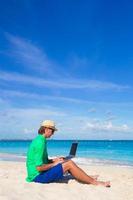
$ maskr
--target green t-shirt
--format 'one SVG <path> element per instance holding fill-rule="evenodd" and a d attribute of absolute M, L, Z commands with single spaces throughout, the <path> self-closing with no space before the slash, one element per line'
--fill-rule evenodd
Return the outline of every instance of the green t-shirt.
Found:
<path fill-rule="evenodd" d="M 38 135 L 32 142 L 30 145 L 27 155 L 27 160 L 26 162 L 27 172 L 28 175 L 26 179 L 28 182 L 34 181 L 32 180 L 39 174 L 41 173 L 35 168 L 38 166 L 42 166 L 40 165 L 47 164 L 48 162 L 48 158 L 47 149 L 46 138 L 42 135 Z"/>

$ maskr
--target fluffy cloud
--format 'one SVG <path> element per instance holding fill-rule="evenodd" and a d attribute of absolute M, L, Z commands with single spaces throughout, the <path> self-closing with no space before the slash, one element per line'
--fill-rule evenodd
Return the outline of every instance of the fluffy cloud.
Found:
<path fill-rule="evenodd" d="M 89 80 L 77 79 L 71 78 L 71 72 L 69 75 L 68 70 L 62 71 L 61 69 L 65 67 L 60 66 L 55 62 L 49 59 L 45 52 L 39 47 L 32 42 L 26 39 L 20 37 L 14 36 L 8 33 L 5 33 L 6 37 L 10 45 L 10 50 L 8 54 L 19 62 L 24 67 L 28 70 L 35 70 L 37 74 L 41 74 L 37 72 L 43 72 L 44 77 L 50 78 L 50 79 L 45 80 L 40 78 L 28 76 L 20 74 L 9 74 L 2 72 L 4 73 L 3 75 L 1 71 L 1 75 L 0 78 L 7 81 L 16 81 L 20 83 L 20 82 L 24 84 L 31 84 L 35 86 L 49 87 L 67 89 L 82 89 L 103 90 L 122 90 L 129 89 L 130 87 L 126 85 L 120 85 L 115 83 L 102 81 L 94 80 Z M 86 58 L 80 60 L 77 56 L 75 61 L 74 62 L 78 63 L 79 67 L 81 67 L 87 63 L 88 62 Z M 70 66 L 73 65 L 73 60 L 72 63 L 69 63 Z M 51 80 L 51 77 L 55 79 Z"/>
<path fill-rule="evenodd" d="M 93 80 L 89 80 L 71 79 L 61 79 L 61 78 L 57 80 L 53 79 L 54 80 L 48 79 L 39 78 L 35 76 L 32 76 L 24 75 L 17 73 L 11 73 L 3 71 L 0 71 L 0 80 L 8 82 L 12 82 L 35 86 L 38 87 L 52 88 L 65 89 L 82 89 L 107 90 L 124 90 L 129 88 L 128 86 L 124 86 L 115 84 L 114 83 L 104 82 Z"/>
<path fill-rule="evenodd" d="M 19 62 L 25 66 L 33 70 L 40 71 L 38 72 L 42 71 L 48 74 L 49 75 L 53 75 L 54 73 L 52 69 L 52 66 L 56 64 L 54 63 L 48 59 L 46 55 L 41 48 L 36 45 L 32 44 L 32 42 L 23 38 L 22 38 L 15 36 L 12 35 L 8 33 L 6 33 L 6 36 L 10 44 L 10 55 L 12 56 Z"/>
<path fill-rule="evenodd" d="M 87 130 L 96 131 L 100 131 L 107 132 L 105 131 L 110 132 L 126 132 L 130 133 L 128 132 L 133 132 L 133 128 L 129 127 L 127 124 L 119 125 L 113 125 L 111 121 L 107 122 L 99 123 L 87 122 L 84 128 L 82 129 Z"/>
<path fill-rule="evenodd" d="M 30 108 L 15 108 L 11 107 L 7 109 L 3 109 L 0 113 L 0 125 L 1 129 L 0 134 L 0 139 L 4 138 L 9 139 L 14 138 L 19 139 L 23 138 L 26 139 L 34 137 L 35 133 L 36 135 L 37 130 L 40 125 L 41 121 L 45 119 L 52 119 L 56 121 L 61 118 L 67 115 L 65 113 L 60 111 L 55 108 L 44 108 L 40 109 Z"/>

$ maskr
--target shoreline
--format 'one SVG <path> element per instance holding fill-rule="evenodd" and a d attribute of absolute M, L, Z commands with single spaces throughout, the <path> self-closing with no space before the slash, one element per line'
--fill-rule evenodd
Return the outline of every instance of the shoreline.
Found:
<path fill-rule="evenodd" d="M 110 160 L 102 159 L 101 160 L 96 158 L 75 157 L 74 159 L 73 157 L 74 162 L 75 162 L 80 165 L 85 165 L 85 166 L 87 165 L 92 166 L 90 165 L 101 166 L 113 166 L 120 167 L 118 166 L 125 167 L 133 168 L 133 163 L 128 163 L 124 161 L 125 162 L 115 160 L 111 160 L 110 158 Z M 0 161 L 4 161 L 21 162 L 26 162 L 26 155 L 22 155 L 13 153 L 0 153 Z M 55 158 L 53 157 L 48 157 L 51 158 Z"/>
<path fill-rule="evenodd" d="M 0 199 L 5 200 L 12 200 L 17 199 L 24 200 L 22 199 L 28 200 L 32 197 L 32 200 L 40 200 L 44 199 L 51 200 L 58 200 L 60 195 L 62 200 L 66 200 L 70 199 L 75 200 L 79 200 L 83 199 L 90 200 L 107 200 L 107 196 L 109 200 L 129 200 L 133 199 L 133 168 L 124 167 L 119 167 L 108 165 L 109 166 L 83 165 L 78 165 L 89 175 L 99 175 L 98 179 L 102 181 L 109 180 L 111 181 L 111 188 L 106 188 L 102 186 L 96 186 L 92 185 L 82 184 L 73 179 L 68 180 L 68 182 L 64 182 L 45 184 L 29 183 L 25 181 L 26 175 L 26 171 L 25 162 L 11 161 L 0 161 L 0 182 L 1 186 L 0 195 Z"/>
<path fill-rule="evenodd" d="M 19 162 L 25 162 L 26 160 L 26 156 L 18 155 L 20 154 L 6 153 L 0 153 L 0 162 L 3 161 Z"/>

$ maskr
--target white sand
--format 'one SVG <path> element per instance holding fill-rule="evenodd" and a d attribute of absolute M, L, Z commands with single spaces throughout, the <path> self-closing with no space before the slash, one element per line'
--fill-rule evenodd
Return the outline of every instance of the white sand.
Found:
<path fill-rule="evenodd" d="M 106 188 L 102 186 L 97 186 L 82 184 L 75 180 L 71 180 L 67 183 L 52 183 L 48 184 L 28 183 L 25 180 L 26 175 L 25 162 L 18 162 L 0 161 L 0 200 L 55 200 L 59 199 L 64 200 L 69 200 L 67 199 L 74 200 L 133 200 L 133 168 L 127 168 L 112 166 L 81 166 L 87 173 L 92 175 L 96 174 L 100 174 L 100 180 L 111 180 L 111 188 Z"/>

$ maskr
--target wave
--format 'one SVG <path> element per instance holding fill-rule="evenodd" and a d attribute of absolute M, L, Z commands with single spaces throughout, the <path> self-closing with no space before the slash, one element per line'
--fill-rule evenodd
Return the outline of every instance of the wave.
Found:
<path fill-rule="evenodd" d="M 133 163 L 132 162 L 128 162 L 124 161 L 123 163 L 123 161 L 111 160 L 104 159 L 86 158 L 79 157 L 77 158 L 73 158 L 73 162 L 74 160 L 77 164 L 86 165 L 112 165 L 125 167 L 129 166 L 127 167 L 133 167 Z"/>
<path fill-rule="evenodd" d="M 97 165 L 99 166 L 106 165 L 112 165 L 124 167 L 133 167 L 133 163 L 131 162 L 122 161 L 114 160 L 102 159 L 90 158 L 80 157 L 76 157 L 72 159 L 76 164 L 83 165 L 87 165 L 85 166 L 91 165 L 89 166 L 93 165 Z M 22 154 L 22 155 L 15 154 L 5 153 L 0 153 L 0 161 L 14 161 L 25 162 L 26 160 L 26 156 Z M 49 158 L 54 158 L 54 156 L 53 156 Z"/>

